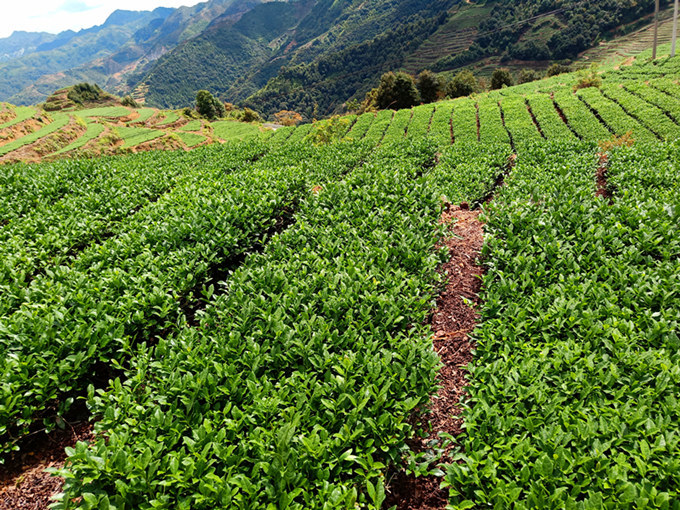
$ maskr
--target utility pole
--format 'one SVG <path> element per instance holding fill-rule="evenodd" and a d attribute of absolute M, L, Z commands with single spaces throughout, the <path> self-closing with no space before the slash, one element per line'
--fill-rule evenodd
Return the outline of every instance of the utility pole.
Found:
<path fill-rule="evenodd" d="M 656 59 L 657 53 L 658 29 L 659 20 L 660 0 L 655 0 L 655 6 L 654 27 L 654 31 L 653 54 L 653 59 Z"/>
<path fill-rule="evenodd" d="M 675 57 L 676 51 L 676 46 L 678 26 L 678 16 L 679 6 L 680 0 L 675 0 L 674 5 L 674 12 L 673 31 L 672 38 L 671 57 Z"/>

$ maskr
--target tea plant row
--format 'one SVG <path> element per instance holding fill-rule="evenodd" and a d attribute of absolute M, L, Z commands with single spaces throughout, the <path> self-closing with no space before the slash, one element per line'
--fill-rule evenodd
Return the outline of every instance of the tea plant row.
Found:
<path fill-rule="evenodd" d="M 182 320 L 185 306 L 199 302 L 203 295 L 213 292 L 212 273 L 217 269 L 228 271 L 231 265 L 261 244 L 294 209 L 298 201 L 314 187 L 338 177 L 358 164 L 364 152 L 360 146 L 346 152 L 340 147 L 316 148 L 292 145 L 271 153 L 251 164 L 260 147 L 247 145 L 227 150 L 227 161 L 220 158 L 220 147 L 193 153 L 201 176 L 186 180 L 130 218 L 113 237 L 87 247 L 65 265 L 51 267 L 31 281 L 17 310 L 0 318 L 0 344 L 2 375 L 0 390 L 0 432 L 3 436 L 2 453 L 15 448 L 15 440 L 28 432 L 37 417 L 51 418 L 63 413 L 89 380 L 97 380 L 97 366 L 116 367 L 139 342 L 154 341 Z"/>
<path fill-rule="evenodd" d="M 89 393 L 91 409 L 102 418 L 97 429 L 104 432 L 91 447 L 81 444 L 71 451 L 66 472 L 66 494 L 59 508 L 297 508 L 381 508 L 387 465 L 399 463 L 412 430 L 409 419 L 414 410 L 428 401 L 438 362 L 424 323 L 433 301 L 439 253 L 435 248 L 443 231 L 438 224 L 444 196 L 451 200 L 474 200 L 488 193 L 509 156 L 508 146 L 492 147 L 480 156 L 476 148 L 452 147 L 443 152 L 440 165 L 432 168 L 438 148 L 431 144 L 407 145 L 403 143 L 381 147 L 364 165 L 301 203 L 294 226 L 272 240 L 263 253 L 249 257 L 227 282 L 226 292 L 212 298 L 197 327 L 188 327 L 134 353 L 124 381 L 116 380 L 108 390 Z"/>
<path fill-rule="evenodd" d="M 487 210 L 488 239 L 483 252 L 488 263 L 481 326 L 476 333 L 476 356 L 470 371 L 470 397 L 464 413 L 466 428 L 461 447 L 446 474 L 454 508 L 488 507 L 507 508 L 677 508 L 680 492 L 680 408 L 676 399 L 680 388 L 680 362 L 678 328 L 680 321 L 680 203 L 679 144 L 619 148 L 610 155 L 609 178 L 616 191 L 613 203 L 595 196 L 594 171 L 598 164 L 595 152 L 588 146 L 576 144 L 550 145 L 543 141 L 518 158 L 518 164 Z"/>

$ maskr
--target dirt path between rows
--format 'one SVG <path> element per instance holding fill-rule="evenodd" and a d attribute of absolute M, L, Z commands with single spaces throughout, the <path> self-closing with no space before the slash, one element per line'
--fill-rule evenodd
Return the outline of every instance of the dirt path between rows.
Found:
<path fill-rule="evenodd" d="M 442 366 L 437 377 L 437 382 L 441 389 L 432 398 L 430 411 L 424 418 L 430 423 L 425 429 L 428 437 L 415 439 L 410 447 L 416 452 L 424 452 L 431 448 L 430 444 L 440 438 L 440 432 L 457 436 L 462 432 L 463 419 L 460 403 L 465 391 L 467 366 L 472 360 L 473 345 L 469 336 L 476 326 L 478 318 L 477 310 L 480 304 L 480 293 L 484 268 L 478 263 L 483 243 L 483 223 L 479 220 L 480 210 L 471 210 L 466 203 L 460 206 L 449 206 L 442 215 L 440 222 L 449 226 L 449 234 L 443 241 L 451 257 L 438 271 L 446 278 L 446 285 L 439 297 L 431 322 L 434 347 L 441 359 Z M 396 505 L 398 510 L 444 510 L 448 501 L 448 491 L 440 489 L 441 477 L 416 477 L 406 475 L 402 469 L 388 484 L 390 493 L 386 502 L 386 508 Z M 444 453 L 444 461 L 450 455 L 453 444 Z"/>
<path fill-rule="evenodd" d="M 62 468 L 66 457 L 65 448 L 74 446 L 79 441 L 86 441 L 92 439 L 92 428 L 90 424 L 85 422 L 71 426 L 67 424 L 65 430 L 57 430 L 49 434 L 38 433 L 22 444 L 22 449 L 13 456 L 7 459 L 5 464 L 0 466 L 0 510 L 46 510 L 53 501 L 51 498 L 61 492 L 64 480 L 44 471 L 48 468 Z"/>
<path fill-rule="evenodd" d="M 608 182 L 607 176 L 608 170 L 608 157 L 607 153 L 600 153 L 598 166 L 596 174 L 596 179 L 597 187 L 596 196 L 602 197 L 611 202 L 613 199 L 613 194 Z"/>

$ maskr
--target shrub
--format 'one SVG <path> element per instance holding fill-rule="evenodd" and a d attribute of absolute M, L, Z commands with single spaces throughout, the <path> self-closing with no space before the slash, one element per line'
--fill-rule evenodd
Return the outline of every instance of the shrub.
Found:
<path fill-rule="evenodd" d="M 196 101 L 196 109 L 199 114 L 209 119 L 213 119 L 225 116 L 225 109 L 223 104 L 218 100 L 207 90 L 201 90 L 197 92 Z"/>
<path fill-rule="evenodd" d="M 586 88 L 594 87 L 597 88 L 601 87 L 602 83 L 602 79 L 598 73 L 598 69 L 599 69 L 597 64 L 592 64 L 589 68 L 583 69 L 578 72 L 577 82 L 573 88 L 574 91 Z"/>
<path fill-rule="evenodd" d="M 467 96 L 478 91 L 479 89 L 479 85 L 474 75 L 471 71 L 465 70 L 459 72 L 447 86 L 446 89 L 446 95 L 451 98 Z"/>
<path fill-rule="evenodd" d="M 514 85 L 514 81 L 510 72 L 508 68 L 499 68 L 494 71 L 491 80 L 491 89 L 494 90 L 500 89 L 504 86 L 510 86 Z"/>
<path fill-rule="evenodd" d="M 240 115 L 239 119 L 243 122 L 256 122 L 261 120 L 260 115 L 255 111 L 247 107 L 246 107 Z"/>
<path fill-rule="evenodd" d="M 128 107 L 134 108 L 138 108 L 139 106 L 138 104 L 131 95 L 127 95 L 121 99 L 121 105 Z"/>
<path fill-rule="evenodd" d="M 565 65 L 557 63 L 553 63 L 546 71 L 546 76 L 549 77 L 571 72 L 572 70 L 570 66 Z"/>
<path fill-rule="evenodd" d="M 344 106 L 345 106 L 345 110 L 348 112 L 358 112 L 361 108 L 361 104 L 359 100 L 357 99 L 351 99 L 346 102 Z"/>
<path fill-rule="evenodd" d="M 378 109 L 377 96 L 378 92 L 378 88 L 375 88 L 368 91 L 361 105 L 360 109 L 360 113 L 370 112 L 374 112 Z"/>
<path fill-rule="evenodd" d="M 527 68 L 521 70 L 518 76 L 517 83 L 520 84 L 536 81 L 540 78 L 537 72 L 531 69 L 525 69 Z"/>
<path fill-rule="evenodd" d="M 97 101 L 103 96 L 103 90 L 96 84 L 93 85 L 88 83 L 81 83 L 73 86 L 67 95 L 68 98 L 76 103 L 81 105 L 87 101 Z"/>
<path fill-rule="evenodd" d="M 384 73 L 381 78 L 376 97 L 378 107 L 382 109 L 392 108 L 395 109 L 402 109 L 409 108 L 415 105 L 419 102 L 419 94 L 414 80 L 412 76 L 404 72 L 390 73 Z"/>
<path fill-rule="evenodd" d="M 635 141 L 632 135 L 632 131 L 629 131 L 624 134 L 620 136 L 614 135 L 611 139 L 598 142 L 598 144 L 601 153 L 605 153 L 610 152 L 612 148 L 619 147 L 631 147 Z"/>
<path fill-rule="evenodd" d="M 283 110 L 275 114 L 274 115 L 275 122 L 284 126 L 295 126 L 303 120 L 301 115 L 295 111 Z"/>
<path fill-rule="evenodd" d="M 307 135 L 307 139 L 311 140 L 316 145 L 324 145 L 339 140 L 349 127 L 349 119 L 338 115 L 336 115 L 327 120 L 318 122 L 314 121 L 312 131 Z"/>
<path fill-rule="evenodd" d="M 442 84 L 440 78 L 434 73 L 428 70 L 424 70 L 419 75 L 416 82 L 416 85 L 420 95 L 421 101 L 425 103 L 432 103 L 438 99 L 442 91 Z"/>

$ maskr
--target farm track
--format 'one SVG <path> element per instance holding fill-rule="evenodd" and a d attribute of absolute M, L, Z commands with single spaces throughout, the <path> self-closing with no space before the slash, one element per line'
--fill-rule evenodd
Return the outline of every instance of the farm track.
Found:
<path fill-rule="evenodd" d="M 378 145 L 382 144 L 383 141 L 389 129 L 391 124 L 394 120 L 396 113 L 397 112 L 393 111 L 392 116 L 389 123 L 385 126 L 385 128 L 380 136 L 378 141 Z"/>
<path fill-rule="evenodd" d="M 451 145 L 453 145 L 455 142 L 455 137 L 453 123 L 453 111 L 449 120 L 450 140 Z"/>
<path fill-rule="evenodd" d="M 422 425 L 427 437 L 418 437 L 411 442 L 410 446 L 415 453 L 432 452 L 432 446 L 438 443 L 443 435 L 459 436 L 464 428 L 460 403 L 465 394 L 467 383 L 467 365 L 473 361 L 474 344 L 469 337 L 477 325 L 481 303 L 482 277 L 485 271 L 480 259 L 484 238 L 484 223 L 480 220 L 481 204 L 491 201 L 498 189 L 504 185 L 505 179 L 515 166 L 516 158 L 514 153 L 486 196 L 471 206 L 465 202 L 458 205 L 446 204 L 439 222 L 448 228 L 441 245 L 446 247 L 451 258 L 439 266 L 438 271 L 446 283 L 438 298 L 430 322 L 433 335 L 433 346 L 442 362 L 437 377 L 438 392 L 432 397 L 429 411 L 421 418 L 428 421 Z M 400 469 L 388 483 L 389 492 L 386 502 L 386 508 L 396 506 L 397 510 L 444 510 L 448 503 L 448 491 L 440 488 L 441 478 L 432 475 L 416 477 Z M 444 449 L 441 460 L 450 462 L 454 444 L 449 442 Z"/>
<path fill-rule="evenodd" d="M 608 156 L 605 152 L 599 154 L 598 168 L 596 174 L 596 181 L 597 187 L 596 196 L 601 197 L 608 201 L 609 205 L 613 205 L 613 199 L 614 191 L 608 181 Z"/>
<path fill-rule="evenodd" d="M 414 110 L 412 107 L 409 120 L 404 130 L 404 138 L 408 138 L 409 128 L 410 127 L 413 120 L 414 114 Z M 434 109 L 433 112 L 434 114 Z"/>
<path fill-rule="evenodd" d="M 497 104 L 499 109 L 501 121 L 503 127 L 507 133 L 513 152 L 516 152 L 516 148 L 512 134 L 508 128 L 505 121 L 505 112 L 504 112 L 500 101 L 498 101 Z"/>
<path fill-rule="evenodd" d="M 554 93 L 551 93 L 550 96 L 554 106 L 560 118 L 564 123 L 567 126 L 577 139 L 582 140 L 582 136 L 571 126 L 564 112 L 557 102 L 554 97 Z"/>
<path fill-rule="evenodd" d="M 606 122 L 598 111 L 593 107 L 581 96 L 577 95 L 577 99 L 583 103 L 586 107 L 596 118 L 612 135 L 616 135 L 615 130 Z"/>

